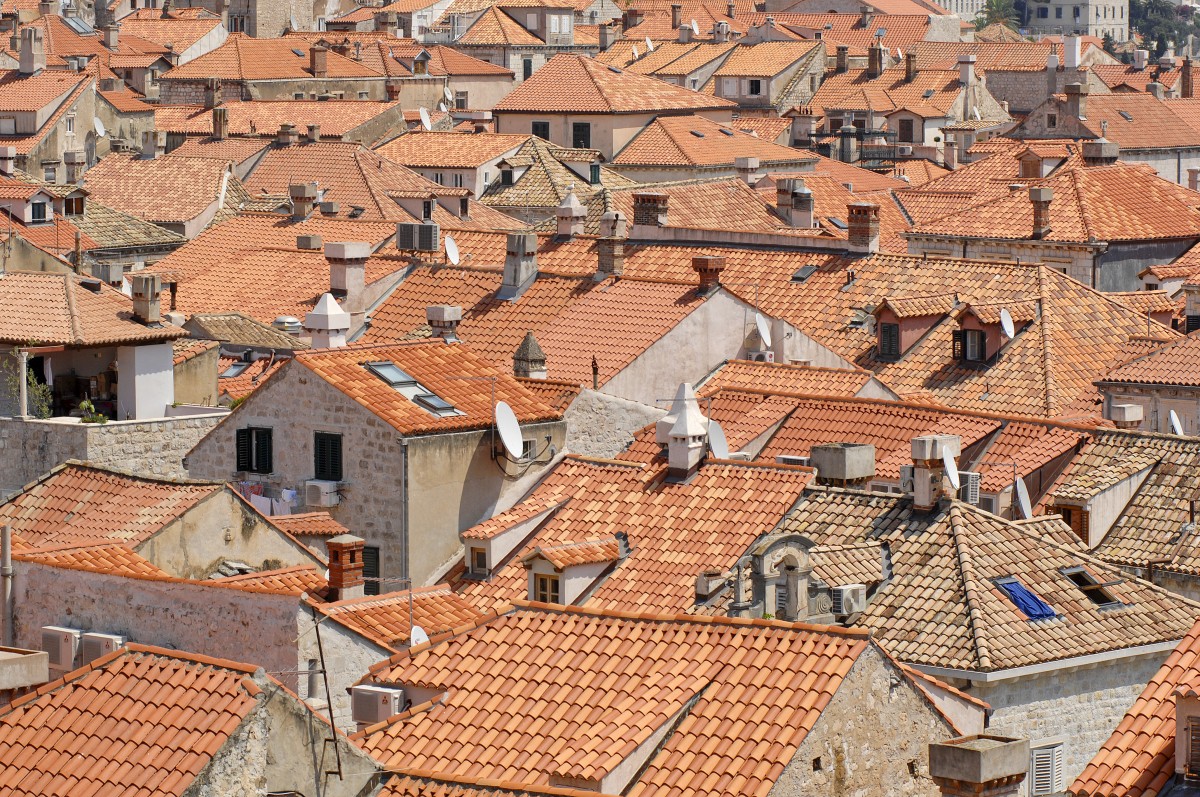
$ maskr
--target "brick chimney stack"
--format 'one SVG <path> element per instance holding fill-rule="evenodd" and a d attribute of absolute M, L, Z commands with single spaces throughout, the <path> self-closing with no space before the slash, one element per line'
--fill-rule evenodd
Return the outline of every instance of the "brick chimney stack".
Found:
<path fill-rule="evenodd" d="M 1194 87 L 1192 69 L 1192 62 L 1189 56 L 1185 56 L 1181 69 L 1180 82 L 1180 98 L 1194 98 Z"/>
<path fill-rule="evenodd" d="M 1071 83 L 1065 87 L 1067 110 L 1068 114 L 1082 120 L 1086 120 L 1087 101 L 1088 89 L 1086 85 L 1078 83 Z"/>
<path fill-rule="evenodd" d="M 328 74 L 327 62 L 328 48 L 319 44 L 314 44 L 310 50 L 310 69 L 311 73 L 314 78 L 326 78 Z"/>
<path fill-rule="evenodd" d="M 334 601 L 360 597 L 364 595 L 363 555 L 366 542 L 361 538 L 348 534 L 342 534 L 329 539 L 326 544 L 329 562 L 329 574 L 328 581 L 331 593 L 330 600 Z"/>
<path fill-rule="evenodd" d="M 609 211 L 602 215 L 600 223 L 600 238 L 597 243 L 598 263 L 595 279 L 600 281 L 609 277 L 619 277 L 623 275 L 624 246 L 627 236 L 627 221 L 617 211 Z"/>
<path fill-rule="evenodd" d="M 905 55 L 905 78 L 907 82 L 912 82 L 918 74 L 916 53 L 910 52 Z"/>
<path fill-rule="evenodd" d="M 874 203 L 866 202 L 856 202 L 848 205 L 848 232 L 849 236 L 848 247 L 851 252 L 862 254 L 873 254 L 879 252 L 880 234 L 880 206 Z"/>
<path fill-rule="evenodd" d="M 1033 207 L 1033 226 L 1031 237 L 1036 240 L 1040 240 L 1050 233 L 1051 229 L 1050 216 L 1050 206 L 1053 199 L 1053 190 L 1047 187 L 1034 187 L 1029 190 L 1029 197 Z"/>
<path fill-rule="evenodd" d="M 633 194 L 634 214 L 633 222 L 634 226 L 653 226 L 658 227 L 667 226 L 669 198 L 668 194 L 656 192 L 638 192 Z"/>
<path fill-rule="evenodd" d="M 229 134 L 229 129 L 228 110 L 223 107 L 217 107 L 212 109 L 212 135 L 214 139 L 221 140 L 228 138 Z"/>
<path fill-rule="evenodd" d="M 840 74 L 848 71 L 849 45 L 838 44 L 836 48 L 835 72 Z"/>
<path fill-rule="evenodd" d="M 703 296 L 712 295 L 720 286 L 720 276 L 725 266 L 725 258 L 721 256 L 694 256 L 692 260 L 692 267 L 697 273 L 699 279 L 697 293 Z"/>
<path fill-rule="evenodd" d="M 867 75 L 868 79 L 876 79 L 881 75 L 884 69 L 884 52 L 881 42 L 877 39 L 868 49 L 868 62 Z"/>

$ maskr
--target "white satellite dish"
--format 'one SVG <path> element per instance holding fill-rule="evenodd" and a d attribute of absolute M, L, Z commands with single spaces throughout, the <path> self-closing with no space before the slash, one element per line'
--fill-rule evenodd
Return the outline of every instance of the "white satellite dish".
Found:
<path fill-rule="evenodd" d="M 699 35 L 700 33 L 699 27 L 697 21 L 693 18 L 691 21 L 691 25 L 692 31 L 694 35 Z"/>
<path fill-rule="evenodd" d="M 429 641 L 429 637 L 426 631 L 419 625 L 413 625 L 410 631 L 410 635 L 409 642 L 411 648 L 425 643 Z"/>
<path fill-rule="evenodd" d="M 446 112 L 448 108 L 447 103 L 439 101 L 438 106 L 438 110 L 442 112 Z"/>
<path fill-rule="evenodd" d="M 1018 505 L 1023 518 L 1030 520 L 1033 516 L 1032 508 L 1028 491 L 1023 479 L 1018 478 L 1015 482 L 1015 490 L 1018 501 Z"/>
<path fill-rule="evenodd" d="M 445 86 L 444 89 L 444 97 L 448 103 L 453 101 L 454 95 L 449 86 Z"/>
<path fill-rule="evenodd" d="M 106 129 L 102 121 L 99 117 L 94 117 L 94 128 L 98 136 L 102 137 L 106 136 Z"/>
<path fill-rule="evenodd" d="M 640 54 L 636 46 L 637 45 L 631 45 L 632 55 L 633 59 L 636 60 L 640 57 Z"/>
<path fill-rule="evenodd" d="M 654 46 L 652 41 L 648 36 L 645 38 L 645 42 L 648 52 L 653 52 Z"/>
<path fill-rule="evenodd" d="M 1000 310 L 1000 322 L 1004 335 L 1010 340 L 1015 337 L 1015 328 L 1013 320 L 1010 313 L 1005 307 Z"/>
<path fill-rule="evenodd" d="M 424 107 L 419 107 L 419 114 L 423 128 L 427 131 L 431 131 L 432 127 L 430 116 L 428 110 Z"/>
<path fill-rule="evenodd" d="M 730 453 L 726 437 L 720 424 L 715 420 L 710 419 L 708 426 L 708 437 L 709 447 L 714 457 L 718 459 L 728 459 Z"/>
<path fill-rule="evenodd" d="M 1184 436 L 1184 431 L 1180 419 L 1175 410 L 1171 409 L 1169 413 L 1169 420 L 1172 431 L 1175 435 Z"/>
<path fill-rule="evenodd" d="M 976 121 L 981 121 L 981 114 L 977 106 L 973 106 L 973 115 Z"/>
<path fill-rule="evenodd" d="M 944 449 L 942 458 L 945 471 L 954 490 L 960 490 L 960 479 L 955 458 L 950 452 L 948 448 Z"/>
<path fill-rule="evenodd" d="M 444 239 L 445 249 L 448 260 L 457 267 L 461 260 L 461 256 L 459 248 L 455 240 L 450 234 L 445 234 Z"/>
<path fill-rule="evenodd" d="M 770 331 L 768 322 L 760 313 L 756 312 L 755 319 L 756 326 L 758 333 L 763 345 L 768 348 L 772 345 Z"/>
<path fill-rule="evenodd" d="M 495 423 L 503 445 L 510 457 L 517 460 L 521 458 L 523 445 L 520 426 L 515 414 L 509 405 L 501 400 L 495 405 Z"/>

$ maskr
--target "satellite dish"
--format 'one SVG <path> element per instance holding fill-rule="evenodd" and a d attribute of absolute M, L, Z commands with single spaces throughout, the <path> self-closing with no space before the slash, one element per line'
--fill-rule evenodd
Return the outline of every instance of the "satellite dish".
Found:
<path fill-rule="evenodd" d="M 700 33 L 699 27 L 697 21 L 693 18 L 691 21 L 691 27 L 694 35 L 699 35 Z"/>
<path fill-rule="evenodd" d="M 444 102 L 439 102 L 438 105 L 438 110 L 442 112 L 446 112 L 448 107 L 446 103 Z"/>
<path fill-rule="evenodd" d="M 94 128 L 98 136 L 102 137 L 106 136 L 106 129 L 103 123 L 99 117 L 94 117 Z"/>
<path fill-rule="evenodd" d="M 502 400 L 497 402 L 494 410 L 496 427 L 504 447 L 510 457 L 516 460 L 520 460 L 522 453 L 522 436 L 520 426 L 515 414 L 509 405 Z"/>
<path fill-rule="evenodd" d="M 1015 328 L 1013 320 L 1010 313 L 1005 307 L 1000 310 L 1000 321 L 1003 333 L 1010 340 L 1015 337 Z"/>
<path fill-rule="evenodd" d="M 973 106 L 973 115 L 976 121 L 981 120 L 981 115 L 979 110 L 977 106 Z"/>
<path fill-rule="evenodd" d="M 633 59 L 636 60 L 640 57 L 640 54 L 636 46 L 637 45 L 631 45 Z"/>
<path fill-rule="evenodd" d="M 1024 519 L 1031 519 L 1033 516 L 1032 508 L 1028 491 L 1023 479 L 1019 478 L 1015 482 L 1015 490 L 1020 511 Z"/>
<path fill-rule="evenodd" d="M 728 443 L 722 428 L 718 422 L 710 419 L 708 426 L 708 439 L 709 447 L 714 457 L 721 459 L 728 459 L 729 453 Z"/>
<path fill-rule="evenodd" d="M 426 631 L 419 625 L 413 625 L 410 631 L 409 643 L 410 647 L 416 646 L 425 643 L 429 641 L 429 637 Z"/>
<path fill-rule="evenodd" d="M 648 52 L 653 52 L 654 46 L 652 41 L 648 36 L 645 38 L 645 42 Z"/>
<path fill-rule="evenodd" d="M 765 318 L 760 313 L 756 312 L 755 319 L 756 327 L 760 338 L 764 346 L 769 348 L 772 345 L 769 325 Z"/>
<path fill-rule="evenodd" d="M 449 233 L 444 236 L 445 251 L 448 259 L 452 264 L 457 266 L 461 260 L 460 250 L 455 240 Z"/>
<path fill-rule="evenodd" d="M 1184 436 L 1184 431 L 1180 419 L 1175 410 L 1171 409 L 1169 413 L 1169 420 L 1172 431 L 1175 435 Z"/>
<path fill-rule="evenodd" d="M 422 126 L 426 131 L 430 131 L 432 127 L 430 116 L 428 110 L 423 106 L 419 108 L 419 114 Z"/>
<path fill-rule="evenodd" d="M 944 468 L 952 486 L 955 491 L 960 490 L 960 478 L 954 456 L 950 453 L 949 448 L 944 448 L 942 457 Z"/>
<path fill-rule="evenodd" d="M 452 102 L 454 98 L 453 93 L 448 85 L 444 89 L 444 96 L 447 103 Z"/>

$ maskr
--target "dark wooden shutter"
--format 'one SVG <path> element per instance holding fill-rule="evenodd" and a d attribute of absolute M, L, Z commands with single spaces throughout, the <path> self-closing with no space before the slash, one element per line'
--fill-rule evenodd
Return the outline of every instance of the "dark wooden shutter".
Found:
<path fill-rule="evenodd" d="M 254 437 L 255 455 L 255 471 L 261 473 L 273 473 L 273 431 L 269 429 L 257 429 Z"/>
<path fill-rule="evenodd" d="M 897 358 L 899 355 L 899 325 L 895 324 L 885 323 L 880 325 L 880 353 L 883 358 Z"/>
<path fill-rule="evenodd" d="M 960 361 L 964 359 L 965 343 L 965 334 L 963 330 L 955 330 L 952 334 L 952 356 L 956 361 Z"/>
<path fill-rule="evenodd" d="M 242 472 L 251 471 L 251 433 L 250 429 L 238 429 L 236 432 L 235 444 L 236 452 L 236 470 Z"/>
<path fill-rule="evenodd" d="M 380 595 L 380 551 L 378 547 L 367 546 L 363 550 L 364 595 Z"/>
<path fill-rule="evenodd" d="M 316 479 L 335 481 L 341 481 L 343 477 L 342 458 L 342 436 L 337 434 L 323 433 L 317 432 L 314 436 L 314 471 Z"/>

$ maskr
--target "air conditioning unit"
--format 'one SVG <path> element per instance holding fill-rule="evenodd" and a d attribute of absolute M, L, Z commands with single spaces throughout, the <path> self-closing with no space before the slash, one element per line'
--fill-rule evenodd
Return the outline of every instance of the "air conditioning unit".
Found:
<path fill-rule="evenodd" d="M 913 492 L 914 488 L 914 466 L 910 465 L 902 465 L 900 468 L 900 477 L 899 479 L 901 492 L 908 494 Z"/>
<path fill-rule="evenodd" d="M 82 657 L 81 666 L 89 663 L 124 647 L 127 641 L 125 637 L 113 634 L 95 633 L 84 633 L 82 637 Z"/>
<path fill-rule="evenodd" d="M 979 505 L 980 499 L 980 489 L 981 475 L 975 472 L 959 471 L 960 484 L 959 499 L 973 505 Z"/>
<path fill-rule="evenodd" d="M 866 608 L 866 586 L 862 584 L 851 584 L 832 588 L 832 613 L 837 616 L 845 616 L 861 612 Z"/>
<path fill-rule="evenodd" d="M 424 251 L 431 252 L 438 251 L 440 229 L 438 224 L 430 223 L 397 223 L 396 244 L 398 250 Z"/>
<path fill-rule="evenodd" d="M 322 480 L 308 480 L 305 485 L 305 502 L 308 507 L 330 507 L 337 506 L 339 502 L 338 482 Z"/>
<path fill-rule="evenodd" d="M 360 725 L 370 725 L 385 721 L 404 710 L 404 693 L 402 689 L 365 685 L 352 687 L 352 719 Z"/>
<path fill-rule="evenodd" d="M 775 352 L 768 350 L 750 350 L 748 353 L 748 359 L 754 362 L 767 363 L 775 363 Z"/>
<path fill-rule="evenodd" d="M 51 670 L 60 674 L 76 669 L 76 658 L 81 646 L 82 631 L 64 627 L 45 626 L 41 630 L 41 649 L 49 654 L 49 666 Z"/>
<path fill-rule="evenodd" d="M 913 154 L 913 147 L 910 145 L 899 145 L 897 148 L 897 153 L 899 157 L 911 157 Z"/>
<path fill-rule="evenodd" d="M 776 463 L 780 464 L 800 466 L 808 466 L 810 463 L 810 458 L 806 456 L 788 455 L 777 455 L 775 458 Z"/>

